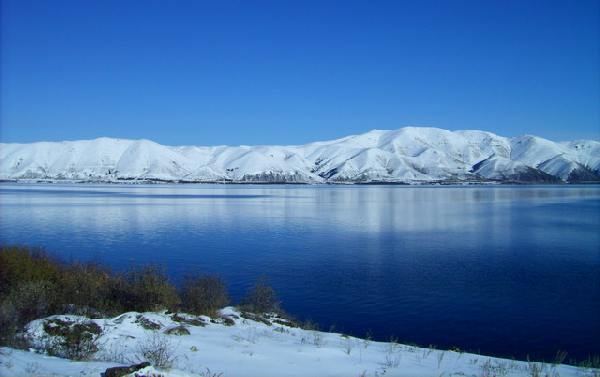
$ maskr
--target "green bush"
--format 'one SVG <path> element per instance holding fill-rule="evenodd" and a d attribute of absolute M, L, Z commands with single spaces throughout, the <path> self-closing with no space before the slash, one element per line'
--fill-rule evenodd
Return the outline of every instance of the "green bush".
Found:
<path fill-rule="evenodd" d="M 214 276 L 199 276 L 197 277 L 190 277 L 185 280 L 182 289 L 182 302 L 184 303 L 182 309 L 187 312 L 194 314 L 201 315 L 215 316 L 218 310 L 228 305 L 230 301 L 225 283 L 220 277 Z"/>

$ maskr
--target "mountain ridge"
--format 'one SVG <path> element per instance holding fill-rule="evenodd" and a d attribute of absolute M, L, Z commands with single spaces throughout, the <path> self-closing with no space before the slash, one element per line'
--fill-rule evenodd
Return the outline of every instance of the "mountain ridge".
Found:
<path fill-rule="evenodd" d="M 376 130 L 326 141 L 317 141 L 302 145 L 178 146 L 162 145 L 147 139 L 122 139 L 102 137 L 89 140 L 23 143 L 0 143 L 0 180 L 58 180 L 108 182 L 129 181 L 205 182 L 258 183 L 406 183 L 410 184 L 448 182 L 557 182 L 600 181 L 600 142 L 593 140 L 554 142 L 531 134 L 510 138 L 479 130 L 450 131 L 431 127 L 405 127 L 394 130 Z"/>

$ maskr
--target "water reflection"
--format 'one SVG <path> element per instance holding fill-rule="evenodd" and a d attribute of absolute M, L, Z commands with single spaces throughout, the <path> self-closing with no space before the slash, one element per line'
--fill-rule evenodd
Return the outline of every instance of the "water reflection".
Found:
<path fill-rule="evenodd" d="M 325 186 L 280 187 L 276 186 L 256 186 L 240 187 L 206 185 L 162 186 L 156 185 L 138 186 L 107 185 L 90 187 L 6 185 L 0 188 L 0 202 L 6 212 L 15 206 L 35 206 L 35 215 L 27 214 L 32 226 L 41 226 L 51 218 L 59 223 L 84 229 L 89 226 L 110 231 L 133 231 L 151 232 L 163 224 L 192 224 L 198 228 L 214 222 L 226 226 L 241 222 L 254 223 L 271 228 L 290 226 L 301 222 L 303 226 L 326 226 L 333 230 L 364 232 L 399 231 L 449 231 L 458 229 L 475 231 L 479 228 L 496 228 L 506 226 L 506 218 L 497 216 L 497 212 L 507 212 L 516 202 L 523 201 L 540 205 L 546 202 L 559 202 L 598 197 L 598 190 L 594 187 L 543 189 L 528 187 L 444 187 L 420 188 L 384 186 L 337 187 Z M 481 215 L 486 215 L 486 220 L 501 223 L 481 224 Z"/>

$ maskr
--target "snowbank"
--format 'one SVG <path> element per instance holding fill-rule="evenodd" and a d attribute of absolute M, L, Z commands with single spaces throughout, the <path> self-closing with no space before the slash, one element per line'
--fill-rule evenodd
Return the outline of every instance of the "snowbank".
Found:
<path fill-rule="evenodd" d="M 489 357 L 474 354 L 415 347 L 394 343 L 378 342 L 346 336 L 338 333 L 328 333 L 297 328 L 278 317 L 253 317 L 229 307 L 221 310 L 221 318 L 215 319 L 179 314 L 130 312 L 111 319 L 87 319 L 71 315 L 55 316 L 31 322 L 27 331 L 34 347 L 41 348 L 57 337 L 46 332 L 50 323 L 63 323 L 92 321 L 103 330 L 96 341 L 99 350 L 92 355 L 95 361 L 77 362 L 38 353 L 2 348 L 0 359 L 0 376 L 99 376 L 106 368 L 119 365 L 127 365 L 141 361 L 140 348 L 152 338 L 165 341 L 172 353 L 172 366 L 168 369 L 147 368 L 144 372 L 176 377 L 193 376 L 251 377 L 290 376 L 408 376 L 530 376 L 537 370 L 550 377 L 587 376 L 594 377 L 600 375 L 600 370 L 579 368 L 570 366 L 523 362 Z M 169 331 L 183 326 L 187 331 Z"/>

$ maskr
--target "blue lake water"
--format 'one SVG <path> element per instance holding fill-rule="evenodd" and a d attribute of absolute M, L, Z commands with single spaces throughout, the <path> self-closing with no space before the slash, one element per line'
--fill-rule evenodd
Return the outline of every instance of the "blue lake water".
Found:
<path fill-rule="evenodd" d="M 453 347 L 501 356 L 554 358 L 557 350 L 566 350 L 572 358 L 582 359 L 591 354 L 600 354 L 600 186 L 475 186 L 463 187 L 214 185 L 117 185 L 1 184 L 0 189 L 0 243 L 42 246 L 66 260 L 100 261 L 120 270 L 139 264 L 156 263 L 163 264 L 174 280 L 197 271 L 221 274 L 229 284 L 233 299 L 239 299 L 258 276 L 266 273 L 279 294 L 285 309 L 300 319 L 311 319 L 326 329 L 333 325 L 337 331 L 363 336 L 369 330 L 375 338 L 384 340 L 394 336 L 401 341 L 444 348 Z"/>

